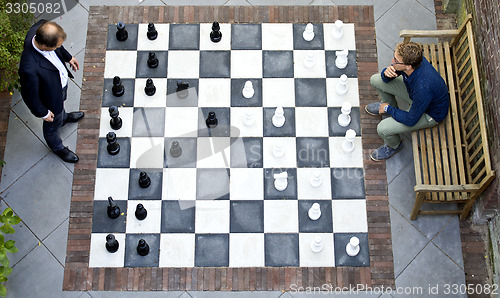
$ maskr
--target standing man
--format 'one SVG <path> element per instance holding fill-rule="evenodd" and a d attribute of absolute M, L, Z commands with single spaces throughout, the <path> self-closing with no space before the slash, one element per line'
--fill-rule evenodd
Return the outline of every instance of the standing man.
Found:
<path fill-rule="evenodd" d="M 385 160 L 393 156 L 402 146 L 402 140 L 399 134 L 435 126 L 446 117 L 449 107 L 449 98 L 448 89 L 444 80 L 430 63 L 423 57 L 422 48 L 418 43 L 410 42 L 397 44 L 391 65 L 383 70 L 381 74 L 374 74 L 370 80 L 371 85 L 377 90 L 382 101 L 369 104 L 364 108 L 369 115 L 377 115 L 388 114 L 390 117 L 384 119 L 378 124 L 377 129 L 379 136 L 383 139 L 385 144 L 372 152 L 370 156 L 372 160 L 377 161 Z M 398 108 L 396 97 L 407 102 L 410 106 L 409 110 L 402 110 Z"/>
<path fill-rule="evenodd" d="M 31 27 L 25 39 L 23 52 L 21 58 L 19 71 L 21 86 L 21 96 L 33 115 L 43 119 L 43 134 L 49 148 L 64 161 L 70 163 L 75 163 L 79 160 L 76 154 L 63 145 L 58 130 L 67 123 L 76 122 L 84 116 L 84 112 L 77 112 L 65 113 L 64 104 L 67 96 L 68 78 L 74 78 L 66 67 L 65 62 L 68 62 L 74 72 L 80 68 L 78 62 L 62 45 L 66 38 L 66 33 L 57 23 L 41 20 Z"/>

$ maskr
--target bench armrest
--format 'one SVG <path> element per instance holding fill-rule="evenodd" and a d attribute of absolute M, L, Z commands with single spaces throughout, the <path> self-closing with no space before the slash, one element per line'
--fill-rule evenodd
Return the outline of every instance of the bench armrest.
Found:
<path fill-rule="evenodd" d="M 414 187 L 414 191 L 417 192 L 427 193 L 430 192 L 473 192 L 477 191 L 482 187 L 478 184 L 467 184 L 465 185 L 417 185 Z"/>
<path fill-rule="evenodd" d="M 434 38 L 451 37 L 455 37 L 459 32 L 459 30 L 401 30 L 399 35 L 403 38 L 405 42 L 410 41 L 411 38 L 424 38 L 429 37 Z"/>

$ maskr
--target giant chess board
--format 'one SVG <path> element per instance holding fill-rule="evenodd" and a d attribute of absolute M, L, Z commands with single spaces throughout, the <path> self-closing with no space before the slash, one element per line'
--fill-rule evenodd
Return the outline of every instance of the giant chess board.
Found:
<path fill-rule="evenodd" d="M 342 38 L 333 38 L 334 23 L 313 23 L 314 37 L 310 42 L 303 39 L 306 23 L 220 24 L 223 39 L 217 43 L 210 41 L 211 23 L 191 24 L 155 24 L 158 36 L 154 41 L 147 38 L 147 24 L 126 24 L 128 39 L 122 42 L 116 40 L 116 24 L 109 24 L 108 28 L 93 210 L 89 267 L 311 267 L 370 266 L 362 149 L 354 24 L 344 23 Z M 350 124 L 346 127 L 339 126 L 337 119 L 345 102 L 351 103 Z M 116 130 L 110 128 L 109 106 L 117 106 L 123 127 Z M 108 154 L 106 136 L 110 131 L 115 133 L 121 150 L 115 155 Z M 346 153 L 342 148 L 348 128 L 355 131 L 354 151 Z M 353 235 L 358 237 L 360 250 L 356 257 L 347 255 L 346 246 Z M 108 196 L 120 207 L 121 215 L 114 220 L 107 216 Z M 340 70 L 336 65 L 336 51 L 348 50 L 348 66 Z M 113 234 L 119 243 L 118 251 L 110 254 L 105 247 L 107 234 Z M 278 106 L 284 109 L 285 124 L 279 128 L 273 125 L 272 119 Z M 124 96 L 116 97 L 112 92 L 114 76 L 119 76 L 125 89 Z M 285 190 L 276 190 L 274 175 L 287 172 Z M 145 239 L 151 249 L 147 256 L 137 255 L 138 239 Z M 347 93 L 342 96 L 336 90 L 339 79 L 344 73 L 347 77 Z M 147 172 L 152 184 L 144 189 L 138 183 L 140 172 Z M 147 218 L 139 221 L 134 214 L 138 203 L 147 209 Z M 144 90 L 147 78 L 152 78 L 156 90 L 153 96 L 146 95 Z M 216 127 L 208 128 L 205 121 L 209 112 L 215 112 L 218 122 Z M 319 204 L 321 216 L 313 221 L 308 214 L 314 202 Z M 252 82 L 254 93 L 249 99 L 243 96 L 242 91 L 247 80 Z M 155 53 L 160 66 L 150 69 L 147 64 L 150 51 Z M 178 141 L 183 153 L 175 158 L 170 151 L 173 141 Z M 311 245 L 320 236 L 322 250 L 314 253 Z M 177 92 L 178 80 L 189 84 L 187 91 Z M 282 152 L 276 155 L 277 145 Z"/>

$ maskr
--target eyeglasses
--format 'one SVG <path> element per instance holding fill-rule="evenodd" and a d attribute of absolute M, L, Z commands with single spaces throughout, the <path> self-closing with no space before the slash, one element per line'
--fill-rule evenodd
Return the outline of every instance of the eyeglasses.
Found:
<path fill-rule="evenodd" d="M 396 58 L 394 54 L 393 58 L 394 64 L 398 64 L 405 65 L 405 63 L 399 62 Z"/>

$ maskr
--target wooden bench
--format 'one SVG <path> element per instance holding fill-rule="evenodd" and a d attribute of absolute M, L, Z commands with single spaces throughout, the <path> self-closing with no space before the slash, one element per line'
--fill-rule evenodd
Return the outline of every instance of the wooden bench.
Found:
<path fill-rule="evenodd" d="M 460 219 L 465 219 L 468 215 L 474 202 L 477 198 L 496 177 L 491 165 L 486 126 L 471 21 L 472 17 L 470 14 L 458 30 L 433 30 L 429 31 L 411 30 L 404 30 L 399 33 L 405 42 L 413 38 L 431 37 L 449 40 L 433 44 L 422 44 L 424 51 L 424 55 L 442 76 L 447 84 L 450 96 L 450 109 L 447 117 L 436 127 L 412 132 L 412 141 L 416 181 L 415 191 L 416 199 L 411 215 L 411 220 L 415 220 L 419 214 L 460 214 Z M 462 209 L 456 210 L 421 210 L 423 203 L 464 203 Z"/>

